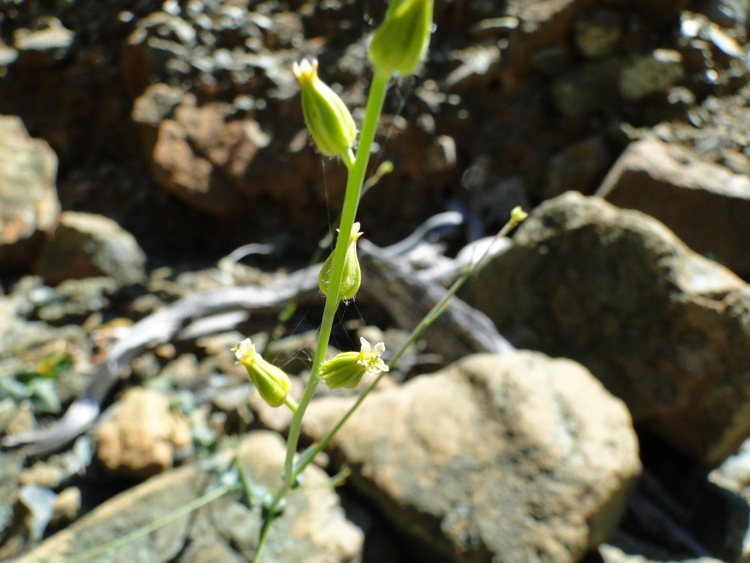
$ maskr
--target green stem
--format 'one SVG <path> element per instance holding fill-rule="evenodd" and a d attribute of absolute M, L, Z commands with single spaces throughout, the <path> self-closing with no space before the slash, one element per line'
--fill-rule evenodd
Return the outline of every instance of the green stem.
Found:
<path fill-rule="evenodd" d="M 324 361 L 333 326 L 340 301 L 338 297 L 343 276 L 344 262 L 353 223 L 355 219 L 371 151 L 391 75 L 376 70 L 372 81 L 356 155 L 353 162 L 346 158 L 348 173 L 346 190 L 337 240 L 332 259 L 328 292 L 309 379 L 290 424 L 284 470 L 284 480 L 268 510 L 266 519 L 270 522 L 276 515 L 279 504 L 295 483 L 294 459 L 300 438 L 303 416 L 313 397 L 317 387 L 320 369 Z M 254 561 L 260 561 L 259 554 L 265 544 L 270 526 L 264 524 L 261 533 L 259 548 Z"/>
<path fill-rule="evenodd" d="M 232 489 L 232 485 L 221 485 L 198 498 L 174 511 L 167 514 L 151 522 L 147 525 L 136 529 L 112 542 L 105 545 L 87 551 L 69 559 L 69 563 L 78 563 L 94 559 L 101 556 L 105 556 L 112 551 L 133 541 L 139 538 L 147 535 L 161 528 L 186 516 L 192 512 L 220 497 Z"/>
<path fill-rule="evenodd" d="M 467 265 L 466 269 L 412 331 L 407 339 L 389 362 L 389 367 L 393 367 L 406 351 L 445 310 L 449 304 L 451 299 L 478 268 L 486 263 L 490 257 L 491 244 L 479 259 Z M 361 393 L 353 404 L 322 440 L 313 446 L 313 453 L 308 456 L 303 456 L 305 460 L 296 467 L 295 478 L 309 465 L 318 453 L 326 448 L 335 435 L 354 413 L 367 396 L 375 389 L 382 378 L 388 374 L 382 371 L 369 386 Z M 505 236 L 520 223 L 517 218 L 512 218 L 495 236 L 494 242 Z"/>

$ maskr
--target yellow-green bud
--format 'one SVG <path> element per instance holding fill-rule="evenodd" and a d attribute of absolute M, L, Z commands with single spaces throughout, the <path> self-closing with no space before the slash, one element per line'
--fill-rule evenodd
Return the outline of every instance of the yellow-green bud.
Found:
<path fill-rule="evenodd" d="M 245 367 L 249 376 L 262 398 L 272 407 L 278 407 L 284 403 L 291 386 L 289 378 L 284 371 L 263 359 L 256 351 L 255 346 L 248 337 L 231 350 L 235 353 L 238 363 Z"/>
<path fill-rule="evenodd" d="M 380 357 L 385 352 L 385 346 L 383 342 L 379 342 L 372 348 L 366 339 L 360 337 L 361 347 L 360 352 L 346 352 L 340 353 L 322 364 L 320 377 L 330 389 L 343 388 L 355 388 L 365 374 L 373 376 L 390 370 Z"/>
<path fill-rule="evenodd" d="M 368 56 L 373 65 L 380 71 L 391 74 L 396 72 L 403 76 L 413 73 L 423 59 L 428 48 L 432 25 L 433 9 L 433 0 L 391 0 L 384 21 L 376 30 L 369 47 Z"/>
<path fill-rule="evenodd" d="M 345 258 L 344 263 L 343 275 L 339 291 L 339 299 L 350 299 L 355 296 L 361 284 L 361 271 L 357 254 L 357 240 L 363 235 L 359 231 L 360 223 L 353 223 Z M 322 265 L 319 275 L 319 285 L 321 292 L 328 297 L 333 253 L 331 253 Z"/>
<path fill-rule="evenodd" d="M 513 208 L 511 212 L 511 221 L 517 224 L 522 222 L 528 217 L 528 213 L 523 210 L 520 206 L 516 206 L 518 207 Z"/>
<path fill-rule="evenodd" d="M 306 59 L 299 63 L 294 63 L 293 71 L 300 85 L 303 112 L 306 124 L 319 150 L 323 155 L 334 157 L 344 155 L 353 147 L 357 133 L 356 125 L 350 112 L 339 96 L 319 78 L 317 73 L 318 65 L 317 59 L 310 61 Z"/>

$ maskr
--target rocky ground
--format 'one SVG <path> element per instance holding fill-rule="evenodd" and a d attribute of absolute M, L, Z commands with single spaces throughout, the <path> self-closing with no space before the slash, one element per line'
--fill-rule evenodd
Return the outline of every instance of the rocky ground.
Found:
<path fill-rule="evenodd" d="M 366 238 L 383 247 L 405 238 L 426 218 L 449 209 L 461 212 L 465 226 L 447 242 L 449 251 L 497 230 L 516 204 L 533 212 L 507 250 L 495 257 L 460 294 L 468 304 L 487 315 L 519 352 L 461 357 L 457 343 L 424 338 L 333 442 L 327 458 L 308 471 L 302 493 L 294 494 L 270 542 L 268 561 L 747 561 L 750 516 L 750 267 L 750 10 L 745 0 L 509 0 L 436 1 L 436 27 L 428 60 L 417 76 L 399 81 L 391 90 L 373 164 L 392 160 L 394 167 L 363 200 L 360 217 Z M 160 310 L 236 286 L 273 288 L 306 263 L 338 211 L 344 176 L 340 166 L 315 154 L 305 131 L 291 65 L 302 56 L 317 56 L 323 74 L 360 118 L 367 88 L 366 38 L 383 14 L 385 2 L 119 1 L 20 2 L 0 3 L 0 432 L 0 559 L 69 560 L 148 524 L 165 524 L 98 556 L 110 561 L 242 561 L 254 554 L 259 515 L 230 485 L 233 448 L 258 485 L 274 486 L 288 417 L 261 403 L 228 350 L 245 334 L 263 341 L 274 331 L 278 310 L 259 310 L 235 319 L 231 329 L 172 330 L 170 339 L 145 344 L 122 363 L 93 428 L 50 454 L 11 446 L 15 435 L 50 425 L 100 376 L 114 349 Z M 269 345 L 268 353 L 303 385 L 321 299 L 304 300 Z M 394 346 L 408 331 L 397 314 L 365 295 L 348 308 L 333 345 L 343 350 L 363 336 Z M 315 400 L 305 430 L 306 440 L 318 440 L 353 398 L 334 394 Z M 180 519 L 160 521 L 214 490 L 231 491 Z M 241 263 L 221 259 L 247 242 L 264 244 Z M 329 488 L 328 477 L 346 468 L 346 486 Z"/>

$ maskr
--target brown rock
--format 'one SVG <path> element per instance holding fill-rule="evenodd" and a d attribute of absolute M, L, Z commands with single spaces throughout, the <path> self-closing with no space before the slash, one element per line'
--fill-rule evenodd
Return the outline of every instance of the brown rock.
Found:
<path fill-rule="evenodd" d="M 60 208 L 55 186 L 57 167 L 57 158 L 47 142 L 30 138 L 19 117 L 0 116 L 0 270 L 30 268 L 38 257 L 45 239 L 57 225 Z"/>
<path fill-rule="evenodd" d="M 549 199 L 557 196 L 567 191 L 574 190 L 587 195 L 593 193 L 611 164 L 611 158 L 606 143 L 600 135 L 582 140 L 567 147 L 551 159 L 547 177 L 547 186 L 543 193 L 543 199 Z"/>
<path fill-rule="evenodd" d="M 254 121 L 236 119 L 228 120 L 229 106 L 218 102 L 196 107 L 193 99 L 188 97 L 175 111 L 175 117 L 164 121 L 160 124 L 152 156 L 152 174 L 159 185 L 182 199 L 192 206 L 219 217 L 233 217 L 247 207 L 246 197 L 257 197 L 264 188 L 257 183 L 249 182 L 249 169 L 259 149 L 267 145 L 269 140 Z"/>
<path fill-rule="evenodd" d="M 98 442 L 97 455 L 107 471 L 113 475 L 131 478 L 145 478 L 164 471 L 172 466 L 175 449 L 188 447 L 192 441 L 188 421 L 170 410 L 168 397 L 160 393 L 140 388 L 133 388 L 126 392 L 111 419 L 103 423 L 97 431 L 96 436 Z"/>
<path fill-rule="evenodd" d="M 550 360 L 541 354 L 521 352 L 510 355 L 473 355 L 433 375 L 419 377 L 396 389 L 380 392 L 368 398 L 333 440 L 333 455 L 354 471 L 349 482 L 382 511 L 416 551 L 420 560 L 525 562 L 533 560 L 574 561 L 607 537 L 622 515 L 630 488 L 640 471 L 637 443 L 625 405 L 607 393 L 585 369 L 568 360 Z M 320 440 L 352 403 L 354 398 L 327 398 L 314 401 L 303 422 L 306 433 Z"/>
<path fill-rule="evenodd" d="M 657 140 L 645 140 L 631 144 L 605 178 L 596 194 L 620 207 L 639 210 L 660 220 L 694 250 L 720 262 L 746 279 L 750 279 L 750 191 L 750 177 L 736 174 L 719 165 L 702 161 L 699 155 L 683 147 L 669 145 Z"/>
<path fill-rule="evenodd" d="M 479 272 L 462 295 L 467 302 L 486 313 L 513 345 L 573 358 L 589 368 L 609 390 L 626 402 L 636 422 L 641 422 L 672 445 L 706 466 L 716 465 L 733 453 L 750 431 L 750 288 L 725 268 L 692 252 L 659 222 L 638 212 L 620 210 L 597 198 L 586 198 L 572 192 L 538 206 L 515 236 L 513 245 Z"/>

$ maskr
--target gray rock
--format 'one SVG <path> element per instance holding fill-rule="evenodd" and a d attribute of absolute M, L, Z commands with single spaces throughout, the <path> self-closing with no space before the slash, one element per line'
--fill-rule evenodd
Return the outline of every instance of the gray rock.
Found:
<path fill-rule="evenodd" d="M 607 175 L 596 194 L 619 207 L 637 210 L 652 216 L 664 223 L 692 249 L 723 264 L 744 278 L 750 280 L 750 223 L 750 177 L 733 173 L 725 167 L 704 161 L 701 155 L 688 149 L 654 140 L 644 140 L 630 145 Z"/>
<path fill-rule="evenodd" d="M 0 116 L 0 269 L 7 270 L 31 267 L 41 251 L 42 244 L 56 225 L 60 211 L 55 185 L 57 158 L 46 142 L 30 138 L 20 119 L 12 116 Z"/>
<path fill-rule="evenodd" d="M 486 313 L 513 344 L 575 359 L 589 368 L 609 390 L 626 402 L 636 422 L 643 423 L 670 444 L 707 466 L 716 465 L 734 452 L 750 430 L 750 287 L 723 267 L 692 252 L 662 224 L 638 212 L 620 210 L 597 198 L 586 198 L 571 192 L 542 204 L 521 227 L 511 247 L 479 272 L 461 296 L 471 304 Z"/>
<path fill-rule="evenodd" d="M 617 524 L 632 485 L 640 470 L 637 443 L 627 411 L 622 403 L 608 394 L 584 368 L 568 360 L 551 360 L 538 353 L 522 352 L 506 355 L 474 355 L 460 361 L 431 376 L 418 377 L 400 387 L 378 393 L 368 398 L 332 441 L 332 457 L 352 469 L 350 484 L 379 508 L 393 524 L 419 560 L 462 562 L 469 561 L 573 561 L 604 540 Z M 352 403 L 354 398 L 325 398 L 314 401 L 304 420 L 305 433 L 320 440 Z"/>
<path fill-rule="evenodd" d="M 576 67 L 557 78 L 552 87 L 552 98 L 557 108 L 564 117 L 574 119 L 581 119 L 599 111 L 607 105 L 607 99 L 620 65 L 619 61 L 610 59 L 587 62 Z"/>
<path fill-rule="evenodd" d="M 66 280 L 54 288 L 39 286 L 32 289 L 32 295 L 35 289 L 39 295 L 34 304 L 33 314 L 38 319 L 54 325 L 73 324 L 83 323 L 94 312 L 104 312 L 112 306 L 112 297 L 118 293 L 117 283 L 113 279 L 106 277 L 98 277 L 76 280 Z"/>
<path fill-rule="evenodd" d="M 637 57 L 623 67 L 619 79 L 619 90 L 625 100 L 638 100 L 653 93 L 664 92 L 684 78 L 685 72 L 683 65 L 682 56 L 679 52 L 666 49 L 656 49 L 651 53 Z"/>
<path fill-rule="evenodd" d="M 90 549 L 101 547 L 135 530 L 186 506 L 209 489 L 214 476 L 193 466 L 187 466 L 159 475 L 103 504 L 64 530 L 51 537 L 17 561 L 21 563 L 65 561 Z M 216 561 L 246 561 L 252 559 L 255 552 L 260 521 L 260 508 L 248 508 L 238 500 L 238 493 L 230 493 L 175 521 L 106 554 L 107 561 L 130 563 L 134 561 L 179 561 L 183 562 Z M 341 562 L 357 560 L 363 547 L 363 533 L 347 520 L 325 473 L 312 465 L 306 472 L 304 485 L 288 497 L 284 515 L 274 522 L 266 547 L 264 561 L 296 561 Z M 286 448 L 279 436 L 270 432 L 254 432 L 247 436 L 238 447 L 241 461 L 254 483 L 267 487 L 277 486 Z"/>
<path fill-rule="evenodd" d="M 48 19 L 46 27 L 36 30 L 29 30 L 25 29 L 19 30 L 15 33 L 14 44 L 18 53 L 17 65 L 27 67 L 49 67 L 65 59 L 71 52 L 75 37 L 75 33 L 63 26 L 59 19 L 53 17 Z"/>
<path fill-rule="evenodd" d="M 105 276 L 110 277 L 120 286 L 142 281 L 145 276 L 145 255 L 133 237 L 112 220 L 98 215 L 68 211 L 61 214 L 59 225 L 51 239 L 45 247 L 36 271 L 49 284 L 55 285 L 67 280 Z"/>
<path fill-rule="evenodd" d="M 139 96 L 134 102 L 131 117 L 135 122 L 155 128 L 157 128 L 160 122 L 169 116 L 184 95 L 184 91 L 180 88 L 159 83 L 149 86 L 144 93 Z"/>
<path fill-rule="evenodd" d="M 617 13 L 604 9 L 599 9 L 580 13 L 576 20 L 574 29 L 575 33 L 575 43 L 580 53 L 589 58 L 597 58 L 611 54 L 616 50 L 622 34 L 622 24 Z"/>

